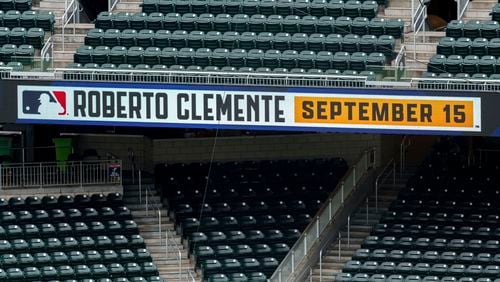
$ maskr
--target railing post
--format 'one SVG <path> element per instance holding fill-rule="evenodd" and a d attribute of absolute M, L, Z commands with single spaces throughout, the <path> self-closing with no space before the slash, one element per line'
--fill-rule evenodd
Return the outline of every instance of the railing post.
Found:
<path fill-rule="evenodd" d="M 338 259 L 340 262 L 341 258 L 341 234 L 339 231 L 338 236 Z"/>
<path fill-rule="evenodd" d="M 375 183 L 375 209 L 377 213 L 378 211 L 378 178 L 377 181 Z"/>
<path fill-rule="evenodd" d="M 353 178 L 352 176 L 353 180 L 353 184 L 352 182 L 353 187 L 356 187 L 356 165 L 354 165 L 352 166 L 353 170 Z"/>
<path fill-rule="evenodd" d="M 166 230 L 165 239 L 165 258 L 168 259 L 168 230 Z"/>
<path fill-rule="evenodd" d="M 323 249 L 321 249 L 319 253 L 319 262 L 320 282 L 322 282 L 322 257 Z"/>
<path fill-rule="evenodd" d="M 350 214 L 347 219 L 347 242 L 349 248 L 350 246 Z"/>
<path fill-rule="evenodd" d="M 295 270 L 295 261 L 294 263 L 295 257 L 295 250 L 292 250 L 291 255 L 292 272 L 292 274 Z"/>
<path fill-rule="evenodd" d="M 316 218 L 316 234 L 317 232 L 316 238 L 319 238 L 320 232 L 319 223 L 319 219 L 320 219 L 318 215 Z"/>
<path fill-rule="evenodd" d="M 367 196 L 366 201 L 366 222 L 368 226 L 369 218 L 369 214 L 368 210 L 369 206 L 369 200 Z"/>
<path fill-rule="evenodd" d="M 330 198 L 329 201 L 329 220 L 333 219 L 332 218 L 332 198 Z"/>
<path fill-rule="evenodd" d="M 308 251 L 307 246 L 307 232 L 304 232 L 304 256 L 307 255 Z"/>
<path fill-rule="evenodd" d="M 179 281 L 181 281 L 182 275 L 182 255 L 180 251 L 181 250 L 178 250 L 179 264 Z"/>
<path fill-rule="evenodd" d="M 0 190 L 4 189 L 3 188 L 3 181 L 4 183 L 3 176 L 3 168 L 1 163 L 0 166 Z"/>
<path fill-rule="evenodd" d="M 42 167 L 42 163 L 40 163 L 39 168 L 39 175 L 40 187 L 42 190 L 43 186 L 43 176 Z M 24 187 L 24 177 L 21 177 L 23 184 Z"/>
<path fill-rule="evenodd" d="M 148 208 L 148 194 L 146 191 L 145 198 L 145 207 L 147 217 L 149 215 Z"/>
<path fill-rule="evenodd" d="M 83 188 L 83 170 L 82 161 L 80 161 L 79 164 L 80 168 L 79 166 L 80 178 L 80 187 Z"/>
<path fill-rule="evenodd" d="M 139 175 L 139 203 L 142 203 L 142 184 L 141 171 L 140 169 L 138 173 Z M 132 171 L 133 179 L 133 184 L 135 184 L 134 175 L 134 170 Z"/>
<path fill-rule="evenodd" d="M 344 181 L 342 181 L 341 184 L 341 202 L 343 205 L 344 201 Z"/>
<path fill-rule="evenodd" d="M 161 214 L 161 210 L 159 208 L 158 213 L 158 227 L 159 237 L 160 243 L 161 245 L 162 233 L 161 229 L 162 225 Z"/>

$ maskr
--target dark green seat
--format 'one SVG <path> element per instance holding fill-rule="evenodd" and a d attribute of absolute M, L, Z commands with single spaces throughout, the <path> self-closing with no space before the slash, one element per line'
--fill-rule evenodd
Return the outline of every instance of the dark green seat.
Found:
<path fill-rule="evenodd" d="M 126 63 L 126 59 L 127 51 L 126 47 L 120 46 L 116 46 L 112 48 L 109 53 L 109 63 L 111 63 L 117 65 L 124 64 Z"/>
<path fill-rule="evenodd" d="M 497 73 L 496 69 L 497 61 L 494 56 L 486 55 L 481 57 L 478 63 L 478 72 L 483 74 L 490 75 Z"/>
<path fill-rule="evenodd" d="M 355 18 L 360 16 L 360 11 L 361 5 L 360 1 L 354 0 L 348 0 L 348 1 L 344 3 L 343 11 L 344 11 L 343 15 L 347 17 Z"/>
<path fill-rule="evenodd" d="M 378 39 L 376 36 L 372 35 L 364 35 L 360 38 L 359 45 L 359 50 L 368 54 L 372 53 L 377 51 L 377 43 Z"/>
<path fill-rule="evenodd" d="M 176 48 L 171 47 L 167 47 L 167 48 L 162 49 L 162 52 L 160 56 L 160 64 L 166 65 L 167 66 L 176 65 L 177 63 L 177 54 L 178 52 Z"/>
<path fill-rule="evenodd" d="M 315 63 L 315 67 L 324 71 L 325 71 L 332 68 L 333 55 L 331 52 L 327 51 L 321 51 L 317 53 Z"/>
<path fill-rule="evenodd" d="M 119 35 L 119 45 L 128 48 L 135 46 L 137 46 L 137 40 L 138 34 L 136 30 L 132 29 L 124 29 Z M 110 46 L 112 48 L 117 46 L 115 45 L 107 45 L 106 43 L 106 46 Z M 113 41 L 115 40 L 110 38 L 109 40 Z M 113 37 L 114 35 L 110 36 Z"/>
<path fill-rule="evenodd" d="M 291 34 L 298 33 L 299 31 L 299 26 L 301 22 L 301 18 L 299 16 L 295 15 L 289 15 L 284 18 L 282 24 L 281 23 L 282 28 L 283 29 L 274 31 L 268 28 L 267 26 L 267 30 L 270 32 L 276 33 L 281 31 L 286 32 Z"/>
<path fill-rule="evenodd" d="M 445 71 L 454 74 L 460 73 L 462 72 L 462 68 L 463 60 L 462 56 L 458 55 L 451 55 L 446 59 L 445 66 Z"/>
<path fill-rule="evenodd" d="M 20 20 L 21 14 L 19 11 L 15 10 L 10 10 L 4 13 L 3 20 L 4 26 L 9 28 L 10 29 L 20 26 Z"/>
<path fill-rule="evenodd" d="M 500 24 L 496 20 L 494 21 L 483 21 L 480 28 L 481 30 L 481 37 L 488 39 L 498 38 L 498 31 L 500 28 Z"/>
<path fill-rule="evenodd" d="M 312 34 L 316 32 L 316 26 L 318 21 L 317 17 L 313 16 L 304 16 L 299 23 L 299 32 L 308 34 Z M 320 0 L 323 1 L 325 0 Z"/>
<path fill-rule="evenodd" d="M 45 31 L 50 32 L 54 32 L 55 16 L 54 12 L 50 11 L 38 11 L 37 15 L 36 16 L 36 27 L 42 28 Z"/>
<path fill-rule="evenodd" d="M 92 62 L 91 53 L 92 55 L 93 49 L 91 46 L 87 46 L 85 45 L 80 47 L 79 47 L 76 51 L 74 55 L 74 62 L 84 64 Z M 3 54 L 2 50 L 0 50 L 0 58 Z"/>
<path fill-rule="evenodd" d="M 299 54 L 297 51 L 293 50 L 287 50 L 283 52 L 281 58 L 281 66 L 284 68 L 288 69 L 292 69 L 297 67 L 297 63 L 299 55 Z"/>
<path fill-rule="evenodd" d="M 461 20 L 453 20 L 448 23 L 448 24 L 445 31 L 447 37 L 452 37 L 457 39 L 458 38 L 463 37 L 463 32 L 464 22 Z"/>
<path fill-rule="evenodd" d="M 301 16 L 310 15 L 310 8 L 311 4 L 310 0 L 297 0 L 293 2 L 292 10 L 293 14 Z"/>
<path fill-rule="evenodd" d="M 333 53 L 341 51 L 342 47 L 342 45 L 341 44 L 343 39 L 341 35 L 339 34 L 330 34 L 326 37 L 325 42 L 325 50 L 327 50 Z"/>
<path fill-rule="evenodd" d="M 266 21 L 265 24 L 265 30 L 270 33 L 277 33 L 281 32 L 283 28 L 282 27 L 284 20 L 284 18 L 280 15 L 271 15 L 269 16 L 268 16 Z M 254 31 L 256 30 L 250 29 L 250 31 Z"/>
<path fill-rule="evenodd" d="M 112 17 L 111 21 L 112 19 L 113 28 L 122 31 L 122 30 L 130 28 L 129 25 L 129 18 L 130 16 L 128 12 L 119 12 L 117 13 L 113 13 Z"/>
<path fill-rule="evenodd" d="M 229 55 L 228 57 L 228 61 L 229 65 L 234 67 L 239 68 L 244 67 L 246 64 L 246 60 L 247 54 L 246 50 L 242 49 L 233 49 Z"/>
<path fill-rule="evenodd" d="M 256 14 L 251 16 L 249 21 L 248 28 L 250 32 L 253 32 L 258 33 L 266 31 L 266 26 L 267 20 L 266 16 L 260 14 Z"/>
<path fill-rule="evenodd" d="M 10 40 L 10 44 L 21 45 L 25 43 L 26 33 L 26 29 L 23 27 L 14 27 L 10 32 L 10 37 L 9 35 Z"/>
<path fill-rule="evenodd" d="M 310 35 L 307 41 L 307 49 L 315 52 L 319 52 L 323 50 L 324 50 L 324 46 L 326 39 L 325 35 L 317 33 L 315 33 Z"/>
<path fill-rule="evenodd" d="M 175 3 L 175 12 L 181 14 L 181 15 L 184 14 L 191 13 L 191 1 L 189 0 L 176 0 Z"/>
<path fill-rule="evenodd" d="M 479 71 L 478 66 L 479 68 L 479 57 L 474 55 L 470 55 L 465 57 L 463 62 L 462 65 L 462 71 L 465 73 L 472 75 L 478 72 Z"/>
<path fill-rule="evenodd" d="M 328 1 L 324 0 L 313 0 L 310 5 L 309 8 L 309 12 L 311 16 L 317 17 L 321 17 L 327 15 L 326 8 L 328 4 Z"/>
<path fill-rule="evenodd" d="M 212 49 L 215 49 L 220 48 L 222 39 L 222 35 L 220 32 L 216 31 L 210 31 L 206 33 L 204 40 L 204 47 Z M 242 48 L 246 49 L 247 48 L 241 47 Z M 247 37 L 243 37 L 241 38 L 245 38 Z M 241 45 L 241 40 L 240 43 Z"/>
<path fill-rule="evenodd" d="M 23 271 L 19 268 L 9 268 L 6 270 L 7 278 L 8 276 L 8 281 L 24 281 L 25 279 Z"/>
<path fill-rule="evenodd" d="M 231 19 L 232 19 L 231 15 L 227 14 L 218 14 L 215 18 L 213 22 L 214 31 L 215 30 L 221 32 L 221 33 L 226 32 L 231 30 Z"/>
<path fill-rule="evenodd" d="M 315 52 L 306 50 L 300 52 L 297 60 L 297 64 L 298 68 L 310 69 L 315 67 L 315 62 L 316 56 Z"/>
<path fill-rule="evenodd" d="M 342 71 L 349 69 L 349 65 L 350 57 L 349 53 L 345 52 L 335 52 L 334 55 L 332 62 L 332 68 L 337 70 Z"/>
<path fill-rule="evenodd" d="M 361 17 L 365 17 L 369 19 L 371 19 L 375 17 L 377 13 L 378 7 L 378 5 L 376 1 L 365 1 L 361 4 L 360 11 L 360 15 Z"/>
<path fill-rule="evenodd" d="M 259 13 L 264 15 L 267 16 L 276 14 L 276 9 L 275 11 L 276 4 L 276 0 L 261 0 L 258 6 L 259 8 Z"/>
<path fill-rule="evenodd" d="M 21 27 L 23 27 L 27 29 L 31 28 L 38 27 L 36 22 L 37 12 L 35 11 L 24 11 L 21 15 L 19 21 Z"/>
<path fill-rule="evenodd" d="M 157 12 L 158 10 L 158 0 L 145 0 L 139 5 L 142 7 L 142 11 L 149 14 L 150 13 Z"/>
<path fill-rule="evenodd" d="M 263 60 L 263 66 L 266 67 L 270 68 L 278 66 L 280 66 L 281 52 L 278 50 L 268 50 L 265 52 L 262 62 Z"/>
<path fill-rule="evenodd" d="M 188 35 L 187 31 L 181 30 L 175 30 L 170 37 L 170 46 L 175 48 L 179 49 L 187 47 L 187 41 Z"/>
<path fill-rule="evenodd" d="M 464 57 L 470 54 L 472 42 L 470 38 L 461 37 L 456 40 L 454 46 L 454 53 L 455 55 L 459 55 Z"/>
<path fill-rule="evenodd" d="M 40 266 L 40 265 L 34 258 L 30 253 L 21 253 L 17 255 L 17 262 L 20 267 L 24 267 L 31 266 L 35 265 Z M 51 262 L 50 256 L 47 261 L 46 259 L 45 262 L 47 263 Z"/>
<path fill-rule="evenodd" d="M 129 27 L 132 29 L 137 30 L 146 29 L 146 23 L 148 16 L 146 13 L 142 12 L 138 12 L 131 15 L 130 14 L 129 21 Z"/>
<path fill-rule="evenodd" d="M 98 28 L 94 28 L 94 29 L 89 30 L 84 40 L 84 44 L 90 46 L 94 47 L 102 45 L 102 39 L 104 35 L 104 30 Z"/>
<path fill-rule="evenodd" d="M 369 53 L 367 59 L 367 67 L 369 71 L 381 71 L 386 62 L 386 57 L 381 53 Z"/>
<path fill-rule="evenodd" d="M 105 265 L 101 264 L 94 264 L 90 266 L 90 271 L 91 269 L 92 276 L 94 279 L 108 277 L 109 273 L 107 268 Z"/>
<path fill-rule="evenodd" d="M 70 266 L 71 265 L 76 265 L 81 264 L 85 262 L 85 258 L 82 252 L 78 251 L 72 251 L 68 253 L 68 258 Z M 116 67 L 117 66 L 113 67 L 116 68 Z"/>
<path fill-rule="evenodd" d="M 27 267 L 23 270 L 25 277 L 25 279 L 29 281 L 33 281 L 40 280 L 42 277 L 41 272 L 38 268 L 34 267 L 30 266 L 32 267 Z"/>
<path fill-rule="evenodd" d="M 292 37 L 290 42 L 290 46 L 291 50 L 295 50 L 299 52 L 303 51 L 307 49 L 307 42 L 309 38 L 308 38 L 307 34 L 303 33 L 294 33 Z"/>
<path fill-rule="evenodd" d="M 324 16 L 319 18 L 317 23 L 316 26 L 316 30 L 317 32 L 325 35 L 326 36 L 333 33 L 334 31 L 334 18 L 330 16 Z"/>
<path fill-rule="evenodd" d="M 272 48 L 272 45 L 274 38 L 273 34 L 269 32 L 260 32 L 255 40 L 255 45 L 257 49 L 267 50 Z"/>
<path fill-rule="evenodd" d="M 284 51 L 290 49 L 290 44 L 291 38 L 290 34 L 286 33 L 278 33 L 274 36 L 273 45 L 273 49 Z"/>
<path fill-rule="evenodd" d="M 264 56 L 264 52 L 260 49 L 252 49 L 247 52 L 246 66 L 249 67 L 251 67 L 255 69 L 262 67 L 262 60 Z"/>
<path fill-rule="evenodd" d="M 92 59 L 93 63 L 100 64 L 98 65 L 104 64 L 109 62 L 109 60 L 110 48 L 107 46 L 98 46 L 93 50 L 92 55 Z M 60 232 L 60 230 L 57 231 Z"/>
<path fill-rule="evenodd" d="M 191 65 L 193 64 L 193 60 L 195 56 L 195 50 L 191 48 L 181 48 L 177 54 L 177 63 L 186 67 Z"/>
<path fill-rule="evenodd" d="M 198 19 L 198 17 L 196 14 L 190 13 L 185 13 L 187 14 L 182 14 L 182 15 L 181 19 L 179 23 L 179 27 L 181 30 L 185 30 L 189 32 L 190 32 L 196 29 L 196 23 Z"/>
<path fill-rule="evenodd" d="M 204 68 L 203 71 L 208 72 L 218 72 L 221 70 L 218 67 L 214 66 L 208 66 Z M 239 72 L 241 72 L 240 70 Z"/>
<path fill-rule="evenodd" d="M 362 36 L 368 34 L 368 27 L 370 22 L 368 18 L 364 17 L 357 17 L 353 19 L 351 26 L 351 32 L 360 36 Z"/>
<path fill-rule="evenodd" d="M 159 12 L 165 14 L 171 13 L 175 12 L 175 5 L 176 1 L 174 0 L 159 0 L 157 6 L 157 10 L 155 10 L 155 12 Z"/>
<path fill-rule="evenodd" d="M 344 16 L 336 18 L 334 25 L 335 29 L 335 33 L 343 35 L 346 35 L 351 33 L 351 27 L 352 21 L 350 17 L 345 17 Z"/>
<path fill-rule="evenodd" d="M 359 51 L 359 47 L 360 37 L 357 35 L 353 34 L 349 34 L 345 36 L 344 35 L 342 42 L 342 51 L 350 53 L 358 52 Z"/>
<path fill-rule="evenodd" d="M 191 12 L 199 15 L 204 13 L 208 13 L 208 8 L 207 1 L 199 0 L 193 0 L 191 3 Z M 161 11 L 162 13 L 161 9 L 161 1 L 160 3 L 160 13 Z M 170 2 L 174 2 L 173 0 L 169 0 Z M 167 12 L 163 12 L 164 14 L 165 13 Z"/>
<path fill-rule="evenodd" d="M 15 2 L 12 0 L 1 0 L 0 3 L 0 10 L 4 11 L 15 10 L 16 10 L 15 6 Z"/>
<path fill-rule="evenodd" d="M 201 67 L 205 67 L 210 65 L 210 58 L 212 54 L 211 50 L 207 48 L 200 48 L 198 49 L 197 49 L 193 59 L 194 64 Z"/>
<path fill-rule="evenodd" d="M 344 2 L 341 0 L 332 0 L 334 1 L 329 1 L 327 5 L 326 6 L 326 15 L 330 16 L 334 18 L 337 18 L 344 15 Z"/>
<path fill-rule="evenodd" d="M 199 15 L 197 23 L 197 29 L 201 31 L 208 32 L 212 30 L 213 28 L 213 22 L 215 18 L 213 14 L 210 14 L 207 13 Z"/>
<path fill-rule="evenodd" d="M 8 44 L 9 42 L 10 31 L 9 28 L 5 27 L 0 27 L 0 45 L 3 46 L 4 44 Z"/>
<path fill-rule="evenodd" d="M 325 74 L 330 75 L 337 75 L 335 76 L 341 75 L 341 72 L 339 70 L 333 69 L 328 69 L 330 70 L 326 70 L 325 73 Z"/>
<path fill-rule="evenodd" d="M 241 10 L 241 6 L 242 6 L 244 1 L 242 0 L 226 0 L 225 7 L 225 12 L 233 16 L 242 12 Z"/>
<path fill-rule="evenodd" d="M 161 49 L 157 47 L 149 47 L 144 50 L 143 59 L 144 64 L 149 65 L 155 65 L 160 63 L 160 61 Z M 120 227 L 116 232 L 120 232 L 121 226 Z M 108 226 L 108 232 L 110 227 L 111 226 Z"/>
<path fill-rule="evenodd" d="M 480 21 L 474 20 L 469 20 L 471 21 L 467 21 L 463 26 L 463 37 L 467 37 L 473 39 L 481 37 L 481 27 L 482 25 Z"/>
<path fill-rule="evenodd" d="M 225 0 L 209 0 L 208 3 L 208 13 L 215 14 L 213 15 L 221 14 L 225 13 Z"/>
<path fill-rule="evenodd" d="M 208 279 L 209 282 L 227 282 L 231 281 L 227 275 L 223 274 L 213 274 L 209 276 Z"/>
<path fill-rule="evenodd" d="M 248 1 L 244 1 L 241 8 L 242 13 L 250 16 L 259 13 L 259 6 L 258 8 L 260 1 L 258 0 L 246 0 Z"/>
<path fill-rule="evenodd" d="M 354 52 L 350 57 L 349 66 L 350 64 L 350 70 L 354 70 L 358 72 L 364 71 L 366 70 L 367 60 L 367 54 L 362 52 Z"/>
<path fill-rule="evenodd" d="M 387 33 L 385 29 L 386 27 L 386 22 L 384 18 L 372 18 L 368 24 L 368 33 L 375 36 L 379 37 Z"/>
<path fill-rule="evenodd" d="M 437 46 L 437 54 L 441 54 L 447 56 L 454 54 L 454 50 L 455 40 L 453 37 L 445 37 L 441 38 Z"/>
<path fill-rule="evenodd" d="M 155 33 L 153 30 L 145 29 L 144 30 L 140 30 L 136 37 L 136 42 L 137 46 L 139 46 L 143 48 L 153 47 L 153 40 Z"/>
<path fill-rule="evenodd" d="M 153 38 L 154 46 L 162 49 L 166 47 L 169 47 L 170 42 L 171 32 L 167 30 L 159 30 L 157 31 L 156 31 L 154 36 Z"/>
<path fill-rule="evenodd" d="M 293 13 L 292 9 L 293 3 L 293 1 L 291 0 L 278 0 L 276 3 L 275 9 L 275 13 L 284 17 L 288 15 L 294 14 Z"/>
<path fill-rule="evenodd" d="M 222 36 L 221 44 L 221 48 L 231 49 L 238 48 L 239 40 L 240 36 L 238 32 L 228 31 L 230 32 L 225 32 Z"/>
<path fill-rule="evenodd" d="M 244 14 L 237 14 L 233 16 L 231 20 L 231 30 L 239 33 L 248 31 L 248 24 L 250 20 L 250 18 L 248 15 Z"/>
<path fill-rule="evenodd" d="M 118 29 L 109 29 L 107 30 L 106 30 L 102 38 L 102 44 L 105 46 L 118 46 L 120 45 L 120 41 L 119 41 L 121 33 Z"/>
<path fill-rule="evenodd" d="M 471 54 L 474 55 L 481 57 L 487 54 L 487 50 L 488 40 L 485 38 L 477 38 L 473 40 L 471 47 Z"/>
<path fill-rule="evenodd" d="M 387 35 L 390 35 L 397 39 L 403 38 L 402 37 L 404 30 L 404 23 L 402 19 L 390 19 L 386 21 L 385 26 L 385 31 Z"/>
<path fill-rule="evenodd" d="M 172 20 L 171 16 L 169 19 L 169 15 L 168 13 L 165 17 L 163 13 L 154 12 L 154 13 L 149 14 L 146 20 L 146 28 L 149 29 L 156 31 L 161 29 L 174 30 L 167 24 L 172 24 Z M 179 20 L 180 16 L 180 14 L 176 19 L 175 25 L 177 30 L 177 24 Z"/>
<path fill-rule="evenodd" d="M 155 264 L 151 262 L 145 262 L 141 264 L 141 269 L 142 275 L 147 276 L 158 276 L 159 274 L 158 270 Z"/>
<path fill-rule="evenodd" d="M 190 32 L 187 38 L 187 47 L 189 47 L 195 49 L 201 48 L 205 46 L 204 45 L 205 33 L 202 31 L 193 31 L 191 32 Z"/>

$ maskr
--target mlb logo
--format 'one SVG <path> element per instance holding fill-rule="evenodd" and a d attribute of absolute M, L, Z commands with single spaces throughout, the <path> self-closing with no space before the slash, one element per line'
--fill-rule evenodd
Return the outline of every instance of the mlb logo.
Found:
<path fill-rule="evenodd" d="M 63 116 L 67 114 L 66 107 L 66 92 L 62 91 L 44 91 L 25 90 L 22 94 L 22 110 L 24 114 L 35 115 L 40 115 L 44 117 L 59 116 Z"/>

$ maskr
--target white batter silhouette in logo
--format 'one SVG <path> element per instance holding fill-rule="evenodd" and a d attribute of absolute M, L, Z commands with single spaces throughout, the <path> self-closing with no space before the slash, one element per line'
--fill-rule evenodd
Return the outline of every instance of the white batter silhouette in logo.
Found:
<path fill-rule="evenodd" d="M 48 93 L 44 93 L 40 95 L 39 99 L 40 105 L 38 109 L 38 111 L 40 115 L 49 116 L 59 116 L 57 115 L 65 110 L 63 108 L 53 97 L 51 102 L 51 98 Z"/>

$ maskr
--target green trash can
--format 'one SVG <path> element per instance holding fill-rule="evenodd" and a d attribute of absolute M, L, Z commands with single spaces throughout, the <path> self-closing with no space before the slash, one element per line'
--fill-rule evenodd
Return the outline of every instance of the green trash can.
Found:
<path fill-rule="evenodd" d="M 54 138 L 52 140 L 55 146 L 56 158 L 57 163 L 60 170 L 64 172 L 66 167 L 66 163 L 70 154 L 72 153 L 72 139 L 70 138 Z"/>
<path fill-rule="evenodd" d="M 12 138 L 10 137 L 0 137 L 0 155 L 1 157 L 5 157 L 5 159 L 11 158 L 13 157 L 12 144 Z"/>

